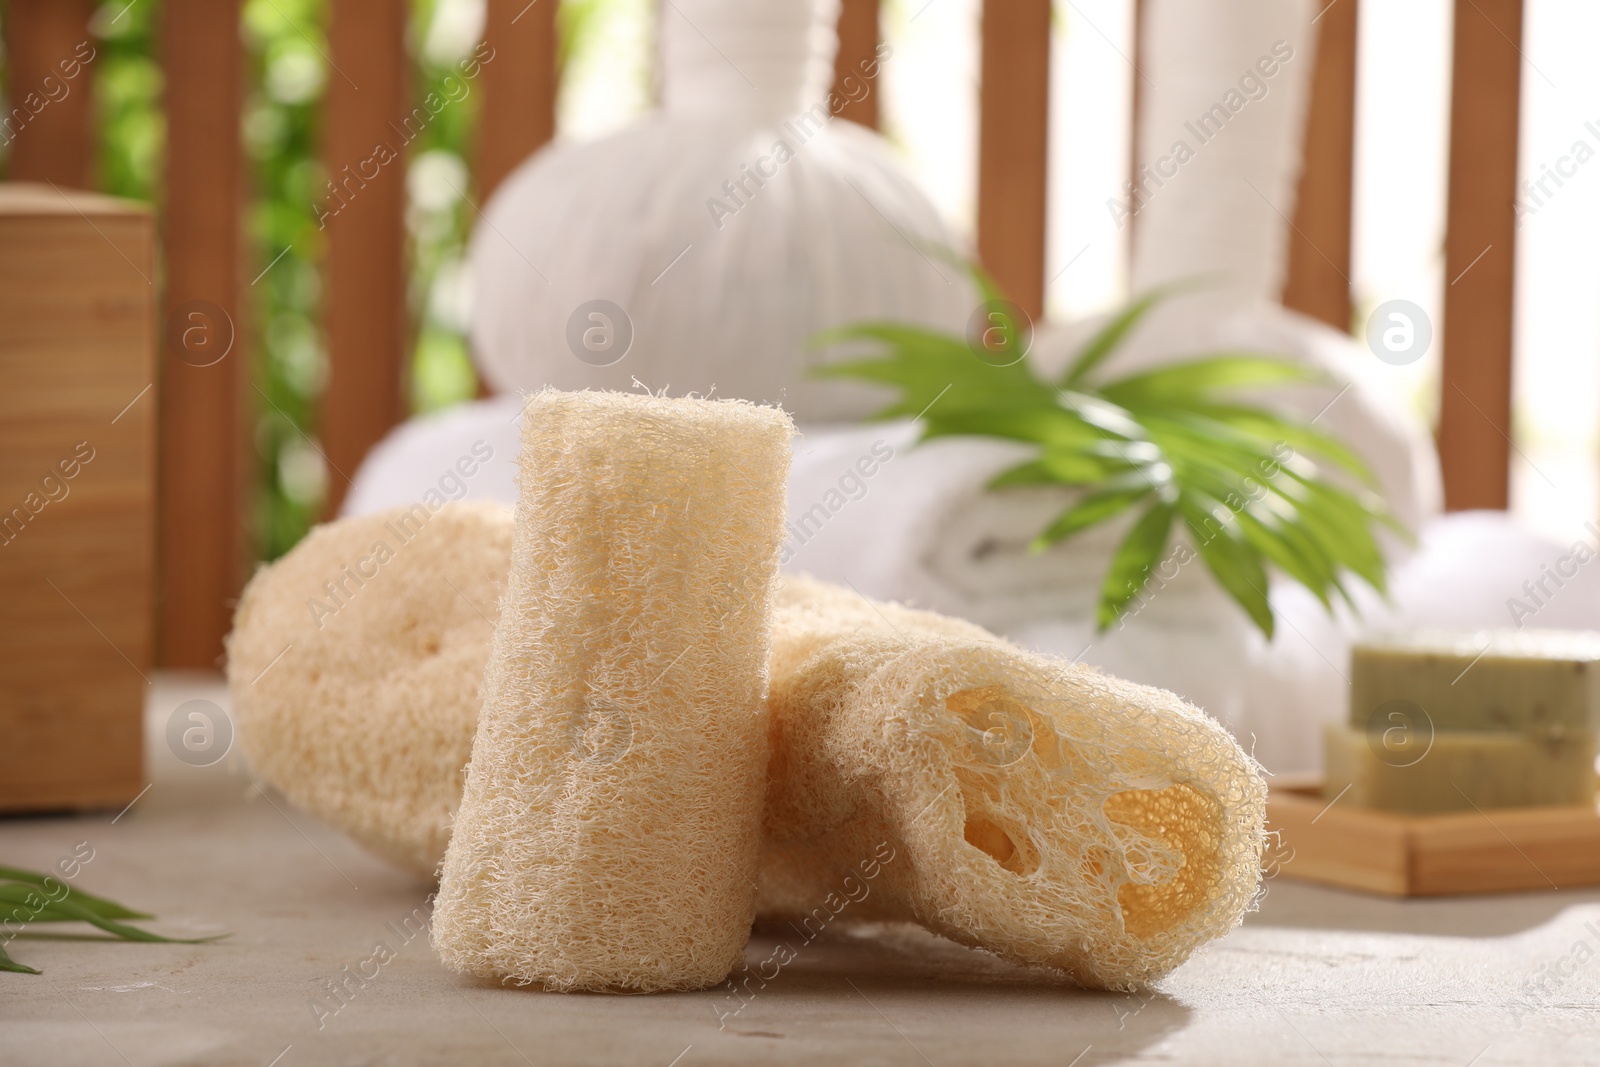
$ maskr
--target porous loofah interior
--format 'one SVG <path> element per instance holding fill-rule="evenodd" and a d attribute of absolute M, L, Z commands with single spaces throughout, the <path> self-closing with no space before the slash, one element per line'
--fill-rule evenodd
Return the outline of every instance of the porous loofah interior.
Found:
<path fill-rule="evenodd" d="M 1169 693 L 1125 683 L 1080 666 L 1026 653 L 971 627 L 811 583 L 786 580 L 773 661 L 774 755 L 763 910 L 797 915 L 880 836 L 902 857 L 885 872 L 878 895 L 853 914 L 861 918 L 912 918 L 950 937 L 1025 962 L 1058 966 L 1085 984 L 1128 989 L 1159 976 L 1238 921 L 1257 893 L 1265 791 L 1258 769 L 1219 725 Z"/>
<path fill-rule="evenodd" d="M 1148 939 L 1179 926 L 1201 911 L 1224 881 L 1222 841 L 1216 829 L 1225 821 L 1218 799 L 1185 784 L 1156 789 L 1123 791 L 1107 797 L 1103 807 L 1124 850 L 1129 879 L 1117 891 L 1125 929 L 1135 937 Z"/>

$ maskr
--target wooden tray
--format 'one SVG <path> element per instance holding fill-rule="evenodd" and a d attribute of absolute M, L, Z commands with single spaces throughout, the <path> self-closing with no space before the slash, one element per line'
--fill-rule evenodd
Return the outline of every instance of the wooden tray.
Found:
<path fill-rule="evenodd" d="M 1282 838 L 1268 846 L 1266 861 L 1269 874 L 1397 897 L 1430 896 L 1600 886 L 1600 809 L 1579 807 L 1523 808 L 1409 817 L 1365 810 L 1338 801 L 1330 806 L 1321 793 L 1320 779 L 1312 776 L 1279 776 L 1271 780 L 1267 814 L 1268 829 L 1279 831 Z"/>

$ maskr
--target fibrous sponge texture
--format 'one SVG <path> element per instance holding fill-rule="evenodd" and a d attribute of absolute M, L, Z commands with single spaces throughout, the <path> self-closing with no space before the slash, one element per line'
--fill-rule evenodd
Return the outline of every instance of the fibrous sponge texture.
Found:
<path fill-rule="evenodd" d="M 291 801 L 422 877 L 432 877 L 445 848 L 481 701 L 479 683 L 510 555 L 511 509 L 495 504 L 458 503 L 431 509 L 425 505 L 336 522 L 316 528 L 281 560 L 258 571 L 242 594 L 228 645 L 228 676 L 242 746 L 255 774 L 280 789 Z"/>
<path fill-rule="evenodd" d="M 458 971 L 554 989 L 697 989 L 720 982 L 740 960 L 753 915 L 767 754 L 765 690 L 792 425 L 781 411 L 738 402 L 547 391 L 531 397 L 526 412 L 511 569 L 484 681 L 484 696 L 462 800 L 442 869 L 432 931 L 443 963 Z"/>
<path fill-rule="evenodd" d="M 1118 680 L 1081 665 L 1024 652 L 969 624 L 869 599 L 806 579 L 786 577 L 778 597 L 770 697 L 772 753 L 760 902 L 763 915 L 804 920 L 857 865 L 887 842 L 899 859 L 884 866 L 879 890 L 851 912 L 856 919 L 905 919 L 1019 962 L 1056 966 L 1084 985 L 1130 990 L 1168 973 L 1201 945 L 1234 927 L 1257 896 L 1267 791 L 1259 767 L 1216 722 L 1171 693 Z"/>

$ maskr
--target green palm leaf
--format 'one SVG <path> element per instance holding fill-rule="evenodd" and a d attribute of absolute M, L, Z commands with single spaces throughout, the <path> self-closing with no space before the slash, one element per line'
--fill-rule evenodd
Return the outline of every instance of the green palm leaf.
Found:
<path fill-rule="evenodd" d="M 37 975 L 43 972 L 19 963 L 12 959 L 6 951 L 4 945 L 0 943 L 0 972 L 24 973 Z"/>
<path fill-rule="evenodd" d="M 71 888 L 71 897 L 79 906 L 90 909 L 100 916 L 110 919 L 152 919 L 153 915 L 134 911 L 112 901 L 86 893 L 76 888 Z M 54 875 L 0 865 L 0 882 L 10 882 L 47 888 L 52 882 L 59 885 L 63 883 L 62 879 Z"/>
<path fill-rule="evenodd" d="M 1084 346 L 1069 365 L 1060 382 L 1061 386 L 1069 389 L 1080 388 L 1090 374 L 1111 355 L 1133 329 L 1167 294 L 1162 290 L 1156 290 L 1138 299 L 1099 330 Z"/>
<path fill-rule="evenodd" d="M 1031 544 L 1034 551 L 1041 551 L 1084 530 L 1120 515 L 1138 503 L 1153 495 L 1155 490 L 1148 484 L 1136 479 L 1137 484 L 1110 487 L 1093 492 L 1055 519 Z"/>
<path fill-rule="evenodd" d="M 1035 446 L 1038 454 L 1003 471 L 988 483 L 991 490 L 1050 485 L 1074 487 L 1081 494 L 1031 542 L 1036 551 L 1138 510 L 1108 564 L 1095 615 L 1102 630 L 1115 623 L 1144 589 L 1152 568 L 1178 531 L 1189 540 L 1219 584 L 1270 639 L 1274 631 L 1267 567 L 1304 586 L 1331 612 L 1334 598 L 1353 604 L 1348 579 L 1352 575 L 1383 594 L 1387 571 L 1374 529 L 1380 525 L 1405 533 L 1375 495 L 1376 478 L 1349 445 L 1316 427 L 1238 400 L 1238 391 L 1327 383 L 1321 375 L 1282 358 L 1250 352 L 1213 353 L 1093 385 L 1090 379 L 1170 289 L 1145 294 L 1084 343 L 1056 384 L 1040 379 L 1026 360 L 1002 367 L 981 359 L 962 337 L 888 323 L 869 323 L 824 334 L 819 343 L 872 342 L 882 350 L 880 356 L 832 364 L 817 373 L 896 387 L 900 394 L 875 417 L 920 416 L 924 439 L 958 435 L 991 437 Z M 998 296 L 986 277 L 978 277 L 979 289 L 991 300 Z"/>
<path fill-rule="evenodd" d="M 149 919 L 155 916 L 130 909 L 113 901 L 80 891 L 55 876 L 19 868 L 0 866 L 0 920 L 10 934 L 12 924 L 78 922 L 89 924 L 120 940 L 153 943 L 198 944 L 220 939 L 215 937 L 185 939 L 165 937 L 119 921 L 123 919 Z M 39 974 L 38 970 L 16 962 L 0 944 L 0 972 Z"/>
<path fill-rule="evenodd" d="M 1134 526 L 1113 555 L 1101 592 L 1101 597 L 1097 610 L 1097 626 L 1103 631 L 1115 623 L 1122 615 L 1129 603 L 1141 593 L 1169 540 L 1177 509 L 1169 503 L 1157 503 L 1148 508 Z"/>

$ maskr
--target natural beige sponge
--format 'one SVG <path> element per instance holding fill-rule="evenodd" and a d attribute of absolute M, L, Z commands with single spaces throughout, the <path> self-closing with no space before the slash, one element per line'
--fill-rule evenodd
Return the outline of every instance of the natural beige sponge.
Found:
<path fill-rule="evenodd" d="M 657 990 L 702 988 L 719 983 L 740 962 L 752 921 L 767 759 L 766 683 L 792 427 L 782 411 L 739 402 L 545 391 L 529 399 L 525 419 L 511 570 L 485 676 L 483 708 L 434 912 L 432 941 L 452 970 L 558 990 Z"/>
<path fill-rule="evenodd" d="M 481 699 L 478 687 L 511 551 L 511 510 L 498 504 L 446 503 L 434 510 L 425 504 L 318 526 L 284 558 L 258 571 L 242 594 L 228 644 L 228 676 L 242 748 L 256 774 L 282 791 L 294 804 L 343 830 L 368 847 L 423 877 L 432 877 L 448 839 Z"/>
<path fill-rule="evenodd" d="M 1266 790 L 1260 769 L 1221 726 L 1171 693 L 1118 680 L 1083 666 L 1019 650 L 971 624 L 866 598 L 807 579 L 785 577 L 778 599 L 770 699 L 772 751 L 759 910 L 810 935 L 835 913 L 859 920 L 913 920 L 940 934 L 1023 963 L 1055 966 L 1088 986 L 1130 990 L 1168 973 L 1201 945 L 1233 928 L 1258 895 Z M 860 901 L 836 906 L 865 863 L 870 861 L 877 877 Z"/>

